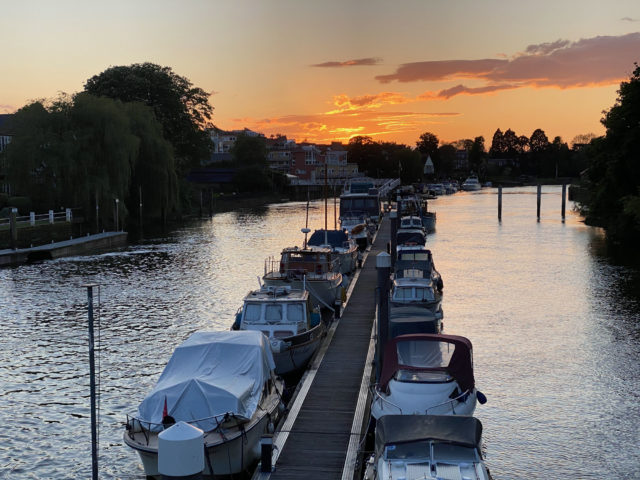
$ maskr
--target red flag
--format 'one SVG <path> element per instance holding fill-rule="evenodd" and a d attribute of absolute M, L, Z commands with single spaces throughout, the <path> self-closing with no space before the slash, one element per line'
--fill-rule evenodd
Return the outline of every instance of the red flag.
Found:
<path fill-rule="evenodd" d="M 168 416 L 167 399 L 166 394 L 165 397 L 164 402 L 163 415 L 163 419 Z"/>

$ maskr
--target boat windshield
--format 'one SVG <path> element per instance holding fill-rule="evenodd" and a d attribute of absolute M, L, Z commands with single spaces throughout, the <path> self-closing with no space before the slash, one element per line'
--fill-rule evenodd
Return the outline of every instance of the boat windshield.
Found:
<path fill-rule="evenodd" d="M 397 301 L 415 301 L 419 302 L 426 301 L 434 301 L 435 297 L 432 289 L 428 287 L 397 287 L 394 291 L 393 299 Z"/>
<path fill-rule="evenodd" d="M 297 323 L 305 321 L 304 310 L 304 305 L 301 303 L 288 303 L 267 304 L 255 303 L 249 303 L 245 304 L 243 321 L 250 324 L 267 323 L 273 324 L 286 322 L 287 323 Z"/>
<path fill-rule="evenodd" d="M 429 441 L 423 440 L 425 441 L 420 441 L 405 443 L 390 445 L 386 445 L 384 457 L 387 460 L 408 459 L 415 460 L 422 458 L 428 459 L 430 456 L 430 448 Z"/>
<path fill-rule="evenodd" d="M 403 365 L 421 368 L 443 368 L 448 366 L 454 351 L 455 347 L 447 342 L 416 341 L 408 340 L 397 343 L 398 364 Z"/>
<path fill-rule="evenodd" d="M 429 256 L 428 252 L 424 251 L 419 251 L 417 252 L 399 252 L 399 260 L 418 261 L 425 261 L 429 260 Z"/>
<path fill-rule="evenodd" d="M 282 311 L 282 305 L 278 304 L 273 305 L 266 305 L 265 314 L 265 320 L 270 323 L 280 322 L 283 318 Z"/>
<path fill-rule="evenodd" d="M 261 304 L 248 304 L 245 306 L 244 317 L 244 321 L 251 323 L 261 323 Z"/>

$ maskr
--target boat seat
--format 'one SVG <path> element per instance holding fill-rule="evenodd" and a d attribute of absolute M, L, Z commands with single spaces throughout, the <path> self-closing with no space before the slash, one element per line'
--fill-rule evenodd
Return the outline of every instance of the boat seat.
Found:
<path fill-rule="evenodd" d="M 459 465 L 444 464 L 440 463 L 436 463 L 436 475 L 438 479 L 445 480 L 463 480 L 460 469 Z"/>

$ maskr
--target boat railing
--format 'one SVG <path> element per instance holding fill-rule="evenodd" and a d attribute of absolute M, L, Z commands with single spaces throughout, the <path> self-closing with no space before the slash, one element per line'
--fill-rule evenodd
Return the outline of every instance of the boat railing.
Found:
<path fill-rule="evenodd" d="M 152 432 L 159 432 L 168 428 L 174 424 L 174 422 L 168 423 L 160 423 L 143 420 L 132 415 L 126 414 L 126 428 L 128 436 L 134 441 L 134 433 L 141 432 L 145 438 L 146 445 L 149 445 L 150 436 Z M 201 422 L 211 421 L 215 421 L 215 427 L 205 433 L 216 431 L 225 423 L 232 419 L 236 419 L 237 424 L 244 423 L 245 419 L 236 415 L 234 412 L 229 411 L 224 413 L 208 417 L 186 421 L 184 422 L 196 426 Z"/>
<path fill-rule="evenodd" d="M 452 414 L 455 414 L 455 403 L 464 402 L 471 392 L 467 390 L 457 396 L 439 404 L 431 406 L 425 409 L 425 415 L 429 415 L 429 410 L 430 410 L 446 405 L 450 405 Z"/>
<path fill-rule="evenodd" d="M 334 258 L 320 263 L 311 261 L 309 262 L 300 262 L 286 263 L 273 257 L 269 257 L 265 260 L 264 275 L 273 274 L 277 274 L 282 277 L 292 279 L 301 280 L 306 276 L 313 279 L 328 279 L 332 278 L 339 273 L 339 258 Z"/>
<path fill-rule="evenodd" d="M 399 414 L 403 414 L 401 407 L 391 402 L 383 396 L 380 392 L 379 388 L 379 384 L 374 384 L 371 388 L 371 392 L 373 396 L 378 398 L 380 401 L 389 405 L 396 408 L 401 413 Z"/>

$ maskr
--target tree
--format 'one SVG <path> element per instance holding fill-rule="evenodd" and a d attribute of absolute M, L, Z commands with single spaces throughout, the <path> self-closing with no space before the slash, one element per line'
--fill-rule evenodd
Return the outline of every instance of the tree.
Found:
<path fill-rule="evenodd" d="M 438 137 L 434 134 L 430 132 L 426 132 L 421 134 L 418 141 L 416 142 L 416 146 L 418 150 L 422 154 L 426 156 L 429 155 L 433 158 L 435 157 L 438 148 L 439 142 Z"/>
<path fill-rule="evenodd" d="M 102 96 L 120 100 L 124 102 L 139 102 L 152 108 L 156 117 L 162 126 L 164 137 L 171 143 L 175 157 L 177 172 L 181 179 L 193 167 L 197 166 L 201 160 L 208 158 L 212 148 L 209 136 L 204 128 L 207 121 L 210 120 L 213 109 L 208 101 L 210 94 L 192 84 L 187 78 L 175 74 L 170 67 L 163 67 L 149 62 L 145 63 L 111 67 L 87 80 L 84 87 L 86 92 L 96 96 Z"/>
<path fill-rule="evenodd" d="M 588 223 L 605 227 L 609 238 L 631 246 L 637 245 L 640 240 L 640 213 L 637 208 L 640 203 L 640 139 L 640 68 L 636 62 L 635 68 L 629 80 L 621 83 L 615 104 L 607 111 L 601 121 L 607 130 L 604 138 L 592 140 L 588 148 L 589 160 L 588 174 L 590 198 L 585 204 Z"/>
<path fill-rule="evenodd" d="M 471 170 L 475 172 L 479 172 L 484 162 L 486 155 L 484 141 L 485 141 L 483 136 L 479 136 L 474 139 L 473 143 L 469 152 L 469 162 Z"/>
<path fill-rule="evenodd" d="M 236 137 L 236 140 L 231 150 L 232 157 L 237 164 L 243 166 L 251 166 L 249 165 L 265 167 L 267 166 L 267 150 L 265 137 L 259 136 L 252 136 L 244 134 L 241 134 Z"/>
<path fill-rule="evenodd" d="M 439 147 L 437 157 L 437 162 L 438 163 L 434 162 L 434 169 L 437 175 L 444 176 L 449 176 L 452 174 L 455 167 L 456 153 L 456 149 L 453 145 L 447 144 Z"/>
<path fill-rule="evenodd" d="M 504 140 L 504 135 L 502 131 L 498 128 L 495 132 L 492 139 L 492 144 L 489 153 L 491 157 L 498 158 L 503 158 L 507 151 L 506 146 Z"/>
<path fill-rule="evenodd" d="M 531 152 L 535 154 L 540 153 L 544 153 L 549 147 L 549 141 L 546 135 L 543 130 L 538 128 L 532 134 L 529 140 L 529 147 Z"/>

